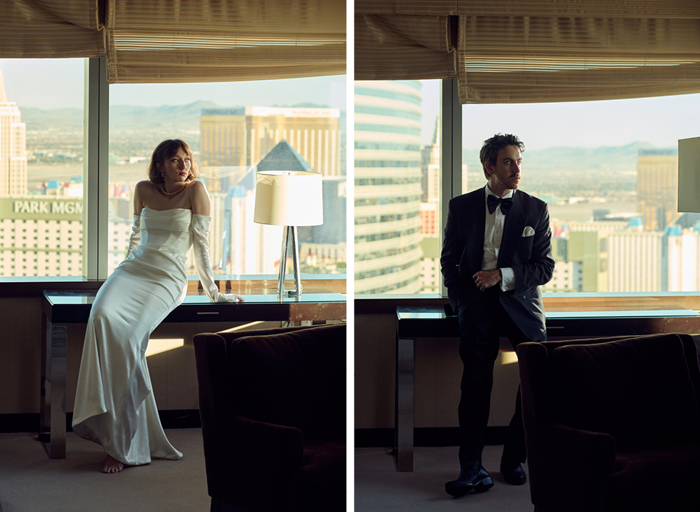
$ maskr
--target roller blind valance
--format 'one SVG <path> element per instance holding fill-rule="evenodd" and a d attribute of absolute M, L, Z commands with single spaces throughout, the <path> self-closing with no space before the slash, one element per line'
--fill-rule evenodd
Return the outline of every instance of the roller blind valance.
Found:
<path fill-rule="evenodd" d="M 107 57 L 109 83 L 174 83 L 274 79 L 346 74 L 346 5 L 344 0 L 175 0 L 166 2 L 159 0 L 7 0 L 0 3 L 0 58 L 30 58 Z"/>
<path fill-rule="evenodd" d="M 420 3 L 414 0 L 389 0 L 381 3 L 356 0 L 356 45 L 369 46 L 357 40 L 357 34 L 366 32 L 366 18 L 381 17 L 386 26 L 391 26 L 391 20 L 411 18 L 411 23 L 403 22 L 403 27 L 415 27 L 415 31 L 403 28 L 401 40 L 394 38 L 385 54 L 380 47 L 369 48 L 360 55 L 356 46 L 356 79 L 390 79 L 396 67 L 398 79 L 458 78 L 461 103 L 511 103 L 577 101 L 642 97 L 700 92 L 700 3 L 695 0 L 563 1 L 471 1 L 459 0 Z M 427 25 L 416 20 L 445 16 L 449 20 L 438 32 L 440 38 L 447 34 L 447 47 L 439 50 L 454 55 L 454 72 L 441 77 L 435 75 L 435 62 L 422 63 L 419 59 L 409 58 L 417 45 L 424 52 L 426 35 L 421 32 Z M 379 64 L 389 55 L 400 57 L 402 53 L 409 57 L 404 63 L 385 68 Z M 360 58 L 375 60 L 373 64 L 359 63 Z M 387 36 L 374 36 L 378 43 Z"/>

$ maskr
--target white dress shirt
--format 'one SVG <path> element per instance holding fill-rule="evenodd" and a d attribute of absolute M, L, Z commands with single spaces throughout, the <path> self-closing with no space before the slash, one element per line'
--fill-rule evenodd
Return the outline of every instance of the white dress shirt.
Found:
<path fill-rule="evenodd" d="M 493 270 L 497 268 L 498 257 L 504 229 L 505 217 L 501 210 L 501 205 L 497 206 L 493 213 L 489 213 L 487 202 L 488 195 L 498 196 L 491 191 L 487 184 L 485 187 L 485 230 L 482 266 L 482 270 Z M 501 286 L 501 290 L 506 291 L 514 289 L 515 284 L 514 275 L 514 270 L 510 267 L 500 268 L 502 277 Z M 504 199 L 513 197 L 515 190 L 511 190 L 509 193 L 502 197 Z"/>

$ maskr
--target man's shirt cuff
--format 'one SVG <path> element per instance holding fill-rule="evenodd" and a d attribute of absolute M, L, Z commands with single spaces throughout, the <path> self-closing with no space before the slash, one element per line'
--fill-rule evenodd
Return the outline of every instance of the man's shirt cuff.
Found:
<path fill-rule="evenodd" d="M 514 289 L 515 285 L 514 270 L 510 267 L 500 269 L 502 278 L 501 283 L 501 291 L 505 292 Z"/>

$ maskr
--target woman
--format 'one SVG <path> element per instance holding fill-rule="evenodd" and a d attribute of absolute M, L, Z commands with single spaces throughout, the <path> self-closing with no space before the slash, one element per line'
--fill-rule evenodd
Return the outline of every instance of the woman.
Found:
<path fill-rule="evenodd" d="M 169 443 L 161 425 L 152 391 L 145 355 L 150 334 L 174 308 L 184 300 L 187 287 L 186 265 L 189 248 L 193 246 L 197 270 L 204 289 L 212 302 L 234 302 L 244 300 L 236 294 L 220 294 L 214 281 L 209 261 L 208 238 L 210 222 L 210 199 L 204 184 L 196 180 L 198 173 L 189 145 L 180 140 L 165 140 L 154 150 L 148 169 L 149 180 L 137 183 L 134 195 L 134 222 L 127 257 L 101 287 L 92 306 L 84 344 L 74 406 L 73 429 L 79 436 L 100 443 L 107 453 L 107 460 L 103 468 L 104 473 L 118 473 L 127 465 L 147 464 L 154 458 L 179 459 L 183 455 Z"/>

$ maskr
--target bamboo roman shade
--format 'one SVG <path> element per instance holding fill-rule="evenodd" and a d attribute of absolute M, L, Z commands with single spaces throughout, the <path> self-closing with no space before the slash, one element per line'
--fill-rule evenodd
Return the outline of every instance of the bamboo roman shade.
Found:
<path fill-rule="evenodd" d="M 109 83 L 170 83 L 277 79 L 339 74 L 346 74 L 346 4 L 344 0 L 3 0 L 0 4 L 0 58 L 107 57 Z"/>
<path fill-rule="evenodd" d="M 99 9 L 100 0 L 3 0 L 0 4 L 0 58 L 65 58 L 78 57 L 82 58 L 103 56 L 105 52 L 104 32 Z"/>
<path fill-rule="evenodd" d="M 449 16 L 429 16 L 366 14 L 355 14 L 355 78 L 372 80 L 429 79 L 439 79 L 455 77 L 456 72 L 456 53 L 450 43 Z"/>
<path fill-rule="evenodd" d="M 356 0 L 356 40 L 355 61 L 356 79 L 396 79 L 383 72 L 383 59 L 390 56 L 408 55 L 397 75 L 400 79 L 458 78 L 461 103 L 517 103 L 598 100 L 692 93 L 700 92 L 700 4 L 697 0 L 557 1 L 454 0 L 421 3 L 414 0 L 392 0 L 378 4 L 367 0 Z M 409 58 L 427 37 L 418 31 L 402 33 L 402 46 L 395 38 L 385 55 L 377 48 L 365 50 L 368 45 L 359 39 L 370 31 L 364 25 L 374 16 L 385 20 L 384 26 L 391 26 L 391 19 L 422 18 L 428 20 L 438 16 L 452 16 L 454 21 L 439 31 L 441 39 L 446 33 L 449 40 L 445 53 L 454 52 L 456 65 L 453 73 L 437 77 L 434 62 L 426 65 L 420 60 Z M 414 20 L 412 27 L 425 27 Z M 373 36 L 378 41 L 389 36 Z"/>
<path fill-rule="evenodd" d="M 106 20 L 109 83 L 160 83 L 228 81 L 292 78 L 346 73 L 346 5 L 344 0 L 196 0 L 176 0 L 165 2 L 157 0 L 109 0 Z"/>

